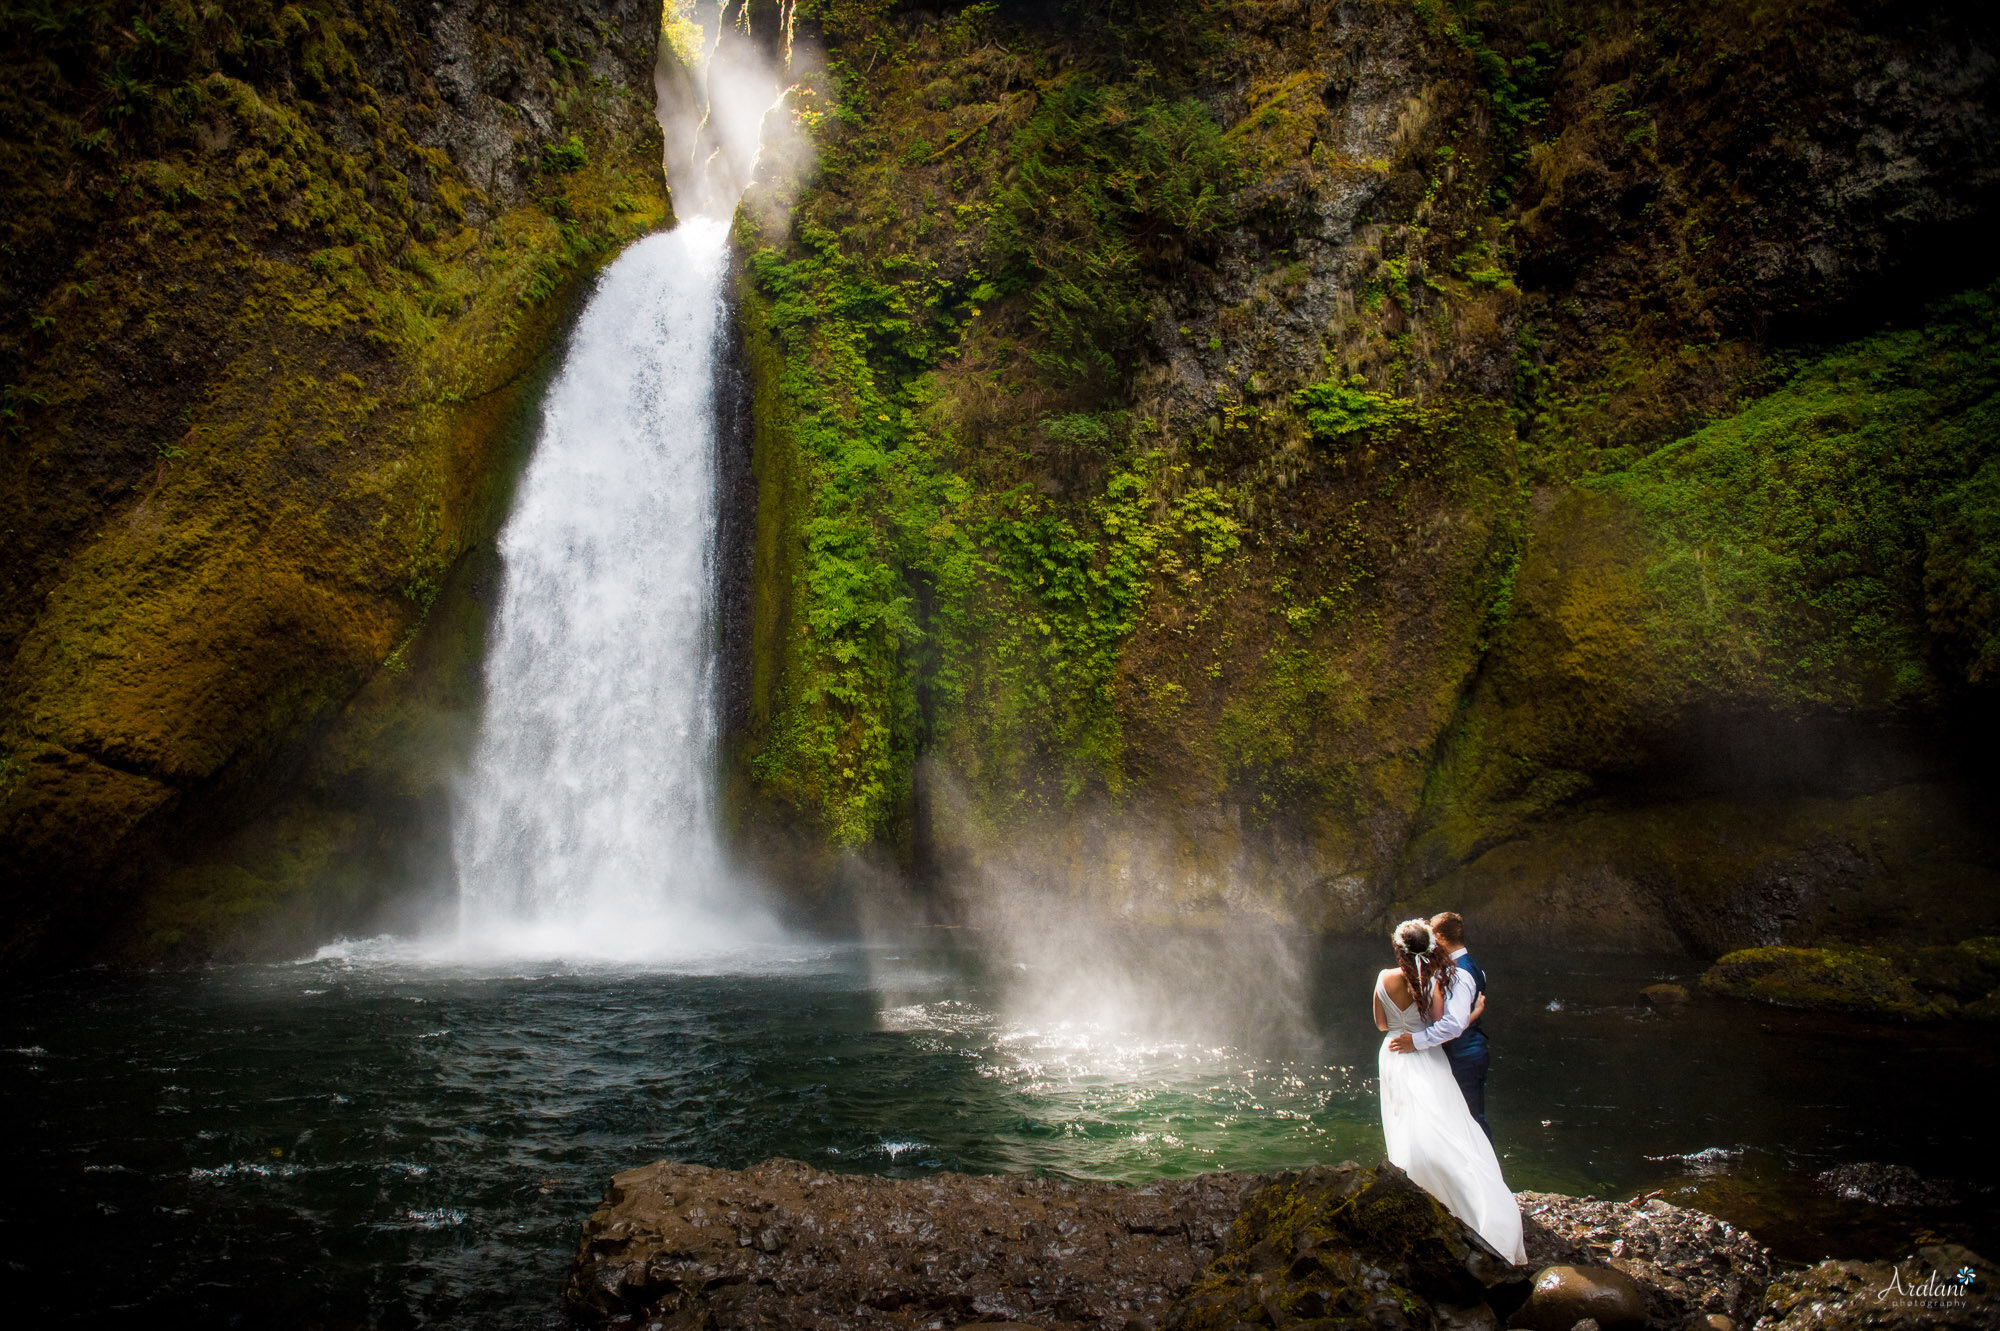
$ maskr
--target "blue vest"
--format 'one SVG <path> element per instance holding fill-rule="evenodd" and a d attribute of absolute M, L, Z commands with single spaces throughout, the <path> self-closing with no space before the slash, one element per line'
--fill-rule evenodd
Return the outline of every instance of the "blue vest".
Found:
<path fill-rule="evenodd" d="M 1445 1045 L 1447 1053 L 1469 1053 L 1484 1047 L 1486 1040 L 1483 1030 L 1483 1016 L 1471 1023 L 1461 1035 Z M 1486 992 L 1486 975 L 1469 951 L 1456 959 L 1456 966 L 1470 978 L 1474 986 L 1474 1002 Z"/>

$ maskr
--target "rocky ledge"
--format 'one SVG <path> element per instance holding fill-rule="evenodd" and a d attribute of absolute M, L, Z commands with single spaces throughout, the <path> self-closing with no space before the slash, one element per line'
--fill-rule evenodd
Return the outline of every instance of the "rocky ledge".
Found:
<path fill-rule="evenodd" d="M 1268 1176 L 1216 1173 L 1134 1187 L 1050 1179 L 948 1175 L 906 1181 L 828 1174 L 794 1161 L 775 1160 L 738 1172 L 663 1161 L 615 1176 L 602 1207 L 588 1219 L 564 1295 L 587 1324 L 680 1331 L 696 1328 L 941 1328 L 979 1325 L 1131 1331 L 1277 1326 L 1497 1330 L 1501 1325 L 1569 1331 L 1586 1316 L 1603 1328 L 1747 1327 L 1757 1317 L 1770 1271 L 1767 1254 L 1747 1234 L 1709 1216 L 1656 1200 L 1636 1205 L 1522 1193 L 1529 1265 L 1508 1264 L 1393 1166 L 1338 1165 Z"/>

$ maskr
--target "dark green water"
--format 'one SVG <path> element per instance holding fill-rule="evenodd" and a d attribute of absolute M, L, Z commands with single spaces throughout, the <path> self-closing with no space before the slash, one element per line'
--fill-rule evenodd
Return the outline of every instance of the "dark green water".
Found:
<path fill-rule="evenodd" d="M 1311 959 L 1305 1028 L 1243 1030 L 1182 1040 L 1155 1021 L 1146 1036 L 1003 1014 L 1021 979 L 942 950 L 795 947 L 730 976 L 529 966 L 484 970 L 333 960 L 139 976 L 85 973 L 12 991 L 0 1000 L 9 1174 L 0 1219 L 11 1306 L 36 1325 L 191 1322 L 262 1327 L 562 1326 L 557 1292 L 578 1226 L 613 1171 L 668 1156 L 733 1167 L 784 1154 L 827 1168 L 907 1176 L 933 1170 L 1048 1171 L 1128 1181 L 1209 1168 L 1260 1169 L 1381 1156 L 1368 999 L 1376 950 L 1342 943 Z M 1484 950 L 1494 981 L 1492 1115 L 1512 1185 L 1623 1197 L 1657 1187 L 1742 1220 L 1792 1257 L 1884 1252 L 1928 1231 L 1994 1249 L 1984 1121 L 1935 1088 L 1996 1085 L 1994 1058 L 1968 1031 L 1886 1028 L 1713 1002 L 1658 1016 L 1637 1000 L 1642 984 L 1691 976 L 1685 958 L 1538 957 Z M 1918 1214 L 1838 1201 L 1811 1180 L 1823 1168 L 1861 1161 L 1898 1163 L 1956 1184 L 1966 1205 Z"/>

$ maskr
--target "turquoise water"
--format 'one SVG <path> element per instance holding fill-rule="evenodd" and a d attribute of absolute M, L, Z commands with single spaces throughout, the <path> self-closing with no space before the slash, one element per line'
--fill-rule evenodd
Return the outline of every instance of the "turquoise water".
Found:
<path fill-rule="evenodd" d="M 1022 972 L 985 966 L 966 947 L 803 946 L 760 953 L 724 975 L 534 966 L 456 968 L 353 957 L 134 976 L 86 972 L 12 991 L 0 1003 L 13 1179 L 0 1206 L 11 1305 L 43 1324 L 100 1324 L 115 1314 L 288 1326 L 562 1326 L 556 1295 L 578 1227 L 610 1173 L 664 1156 L 734 1167 L 785 1154 L 830 1169 L 910 1176 L 933 1170 L 1048 1171 L 1110 1180 L 1380 1157 L 1368 991 L 1378 958 L 1362 944 L 1329 945 L 1309 960 L 1297 1023 L 1208 1021 L 1179 1036 L 1173 1018 L 1140 1012 L 1122 1026 L 1021 1011 Z M 1836 1163 L 1888 1161 L 1953 1181 L 1975 1202 L 1996 1181 L 1967 1116 L 1911 1112 L 1911 1090 L 1950 1065 L 1955 1085 L 1994 1084 L 1993 1059 L 1963 1030 L 1886 1029 L 1716 1002 L 1663 1017 L 1638 1002 L 1644 983 L 1691 976 L 1686 958 L 1535 958 L 1495 950 L 1482 955 L 1494 979 L 1492 1114 L 1511 1184 L 1613 1196 L 1654 1189 L 1741 1213 L 1802 1257 L 1818 1246 L 1893 1244 L 1925 1228 L 1992 1246 L 1984 1204 L 1917 1216 L 1832 1200 L 1811 1178 Z"/>

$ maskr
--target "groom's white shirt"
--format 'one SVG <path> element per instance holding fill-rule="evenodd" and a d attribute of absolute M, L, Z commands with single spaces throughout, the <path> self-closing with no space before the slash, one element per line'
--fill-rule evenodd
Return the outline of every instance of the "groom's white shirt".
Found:
<path fill-rule="evenodd" d="M 1469 976 L 1461 972 L 1446 996 L 1445 1011 L 1437 1021 L 1412 1034 L 1412 1043 L 1419 1049 L 1432 1048 L 1456 1038 L 1464 1031 L 1470 1020 L 1471 1011 L 1475 1001 L 1474 988 Z M 1467 949 L 1461 946 L 1450 953 L 1450 959 L 1454 966 Z"/>

